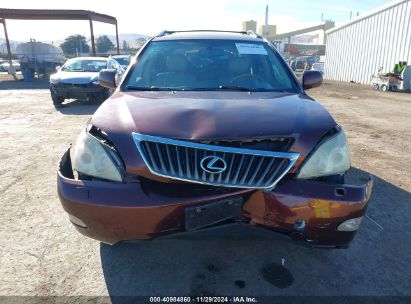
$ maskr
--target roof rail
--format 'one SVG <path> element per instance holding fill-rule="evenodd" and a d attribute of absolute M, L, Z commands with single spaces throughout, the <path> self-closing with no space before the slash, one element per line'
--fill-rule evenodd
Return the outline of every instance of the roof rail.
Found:
<path fill-rule="evenodd" d="M 248 35 L 255 38 L 262 38 L 262 36 L 258 35 L 258 34 L 251 30 L 245 31 L 240 31 L 220 30 L 206 30 L 200 29 L 202 30 L 188 30 L 172 31 L 164 30 L 157 35 L 157 37 L 160 37 L 175 33 L 181 33 L 200 32 L 211 32 L 230 33 L 236 33 L 246 35 Z"/>
<path fill-rule="evenodd" d="M 156 37 L 161 37 L 169 34 L 174 33 L 174 31 L 170 31 L 165 30 L 161 31 L 158 35 L 157 33 Z"/>
<path fill-rule="evenodd" d="M 246 34 L 255 38 L 264 38 L 252 30 L 247 30 Z"/>

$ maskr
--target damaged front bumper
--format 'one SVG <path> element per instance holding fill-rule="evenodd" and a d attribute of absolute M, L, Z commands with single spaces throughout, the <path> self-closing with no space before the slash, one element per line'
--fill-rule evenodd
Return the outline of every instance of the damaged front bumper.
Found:
<path fill-rule="evenodd" d="M 58 85 L 50 84 L 50 91 L 54 94 L 59 96 L 63 96 L 66 98 L 74 98 L 83 97 L 95 94 L 100 94 L 104 92 L 105 88 L 99 85 L 90 84 L 86 85 L 76 85 L 60 84 Z"/>
<path fill-rule="evenodd" d="M 345 221 L 364 216 L 370 196 L 373 183 L 372 178 L 367 174 L 349 171 L 346 180 L 350 178 L 350 184 L 337 184 L 308 180 L 284 179 L 274 190 L 267 192 L 261 190 L 208 187 L 192 184 L 170 184 L 144 180 L 122 183 L 80 180 L 74 179 L 71 164 L 70 149 L 62 157 L 57 176 L 58 192 L 62 204 L 76 228 L 84 235 L 111 244 L 124 240 L 140 240 L 202 232 L 211 227 L 216 231 L 220 228 L 231 226 L 235 223 L 248 227 L 254 231 L 261 231 L 265 233 L 276 232 L 296 240 L 303 240 L 315 246 L 346 247 L 351 241 L 357 231 L 339 231 L 338 227 Z M 221 221 L 216 224 L 215 215 L 222 212 Z M 208 218 L 210 222 L 207 228 L 198 229 L 206 226 Z M 224 210 L 217 206 L 225 204 Z M 224 217 L 227 213 L 231 218 Z M 189 220 L 188 216 L 195 218 Z"/>

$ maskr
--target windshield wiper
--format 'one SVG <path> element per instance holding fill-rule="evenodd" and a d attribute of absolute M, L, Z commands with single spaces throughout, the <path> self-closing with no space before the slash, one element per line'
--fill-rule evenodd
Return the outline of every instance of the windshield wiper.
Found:
<path fill-rule="evenodd" d="M 182 89 L 182 91 L 215 91 L 228 90 L 235 91 L 254 92 L 269 92 L 274 91 L 274 90 L 262 88 L 249 88 L 238 86 L 224 86 L 222 85 L 218 87 L 204 87 L 192 88 Z"/>
<path fill-rule="evenodd" d="M 217 89 L 220 90 L 234 90 L 250 92 L 273 92 L 288 93 L 288 91 L 286 90 L 280 89 L 276 89 L 258 88 L 249 88 L 238 86 L 221 86 Z"/>
<path fill-rule="evenodd" d="M 138 91 L 171 91 L 175 90 L 173 88 L 163 87 L 153 87 L 155 86 L 147 87 L 142 87 L 130 85 L 128 85 L 125 87 L 127 91 L 128 90 L 133 91 L 131 90 Z"/>
<path fill-rule="evenodd" d="M 221 85 L 216 89 L 219 90 L 227 90 L 240 91 L 244 91 L 249 92 L 253 91 L 252 89 L 244 87 L 238 86 L 231 86 Z"/>

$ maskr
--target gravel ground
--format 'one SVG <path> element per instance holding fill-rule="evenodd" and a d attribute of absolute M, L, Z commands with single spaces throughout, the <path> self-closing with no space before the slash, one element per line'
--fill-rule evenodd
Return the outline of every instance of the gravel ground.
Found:
<path fill-rule="evenodd" d="M 56 169 L 60 156 L 70 142 L 74 141 L 83 125 L 99 105 L 75 100 L 58 110 L 52 106 L 46 82 L 31 83 L 2 81 L 0 85 L 0 144 L 3 148 L 0 152 L 0 222 L 2 226 L 0 233 L 0 295 L 54 296 L 147 295 L 181 295 L 199 294 L 244 295 L 411 295 L 411 233 L 409 227 L 411 216 L 411 176 L 408 168 L 411 163 L 411 94 L 373 92 L 366 86 L 328 82 L 311 92 L 334 116 L 347 132 L 352 154 L 352 165 L 358 169 L 372 173 L 376 178 L 375 186 L 368 213 L 370 219 L 365 220 L 355 240 L 348 250 L 325 250 L 305 248 L 284 240 L 247 240 L 219 239 L 189 241 L 185 240 L 166 240 L 108 246 L 82 236 L 71 226 L 59 202 L 56 192 Z M 283 261 L 286 267 L 279 267 Z"/>

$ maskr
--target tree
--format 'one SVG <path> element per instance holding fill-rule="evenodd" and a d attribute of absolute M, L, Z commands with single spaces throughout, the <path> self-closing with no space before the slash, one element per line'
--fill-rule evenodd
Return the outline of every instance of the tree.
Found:
<path fill-rule="evenodd" d="M 96 43 L 97 52 L 100 53 L 105 53 L 111 49 L 114 48 L 114 45 L 110 39 L 105 35 L 98 37 Z"/>
<path fill-rule="evenodd" d="M 137 47 L 140 47 L 144 45 L 146 41 L 146 39 L 142 37 L 141 37 L 137 39 L 136 40 Z"/>
<path fill-rule="evenodd" d="M 127 51 L 129 48 L 129 46 L 126 40 L 123 40 L 123 46 L 122 47 L 123 51 Z"/>
<path fill-rule="evenodd" d="M 90 48 L 86 41 L 86 37 L 82 36 L 83 35 L 75 34 L 77 35 L 72 35 L 66 38 L 65 40 L 60 46 L 65 54 L 73 55 L 74 54 L 89 53 Z"/>

